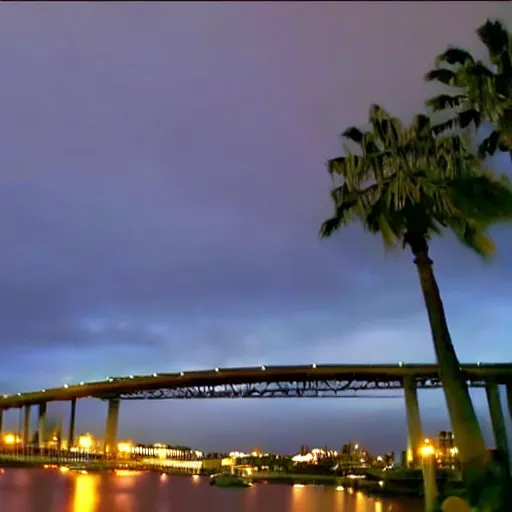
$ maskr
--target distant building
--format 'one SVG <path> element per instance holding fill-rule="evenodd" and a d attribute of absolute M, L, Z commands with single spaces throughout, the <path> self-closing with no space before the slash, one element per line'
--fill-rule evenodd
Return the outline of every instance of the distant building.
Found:
<path fill-rule="evenodd" d="M 432 445 L 435 451 L 436 464 L 440 468 L 455 468 L 459 463 L 459 453 L 455 441 L 453 431 L 441 430 L 436 438 L 425 439 L 424 443 Z"/>

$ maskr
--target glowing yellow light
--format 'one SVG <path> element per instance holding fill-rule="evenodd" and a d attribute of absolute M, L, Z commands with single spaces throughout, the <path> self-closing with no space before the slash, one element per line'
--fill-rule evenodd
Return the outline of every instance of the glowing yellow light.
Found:
<path fill-rule="evenodd" d="M 10 445 L 15 444 L 17 441 L 17 436 L 16 436 L 13 434 L 6 434 L 4 437 L 4 443 Z"/>
<path fill-rule="evenodd" d="M 123 453 L 130 453 L 132 449 L 132 444 L 128 442 L 119 442 L 117 446 L 118 452 Z"/>
<path fill-rule="evenodd" d="M 99 475 L 83 474 L 79 474 L 75 480 L 74 505 L 73 512 L 94 512 L 97 510 L 98 500 L 98 493 Z"/>
<path fill-rule="evenodd" d="M 432 456 L 435 452 L 434 447 L 431 445 L 425 445 L 421 447 L 420 452 L 422 456 L 423 457 L 427 457 Z"/>
<path fill-rule="evenodd" d="M 69 467 L 63 466 L 62 466 L 59 468 L 60 472 L 65 473 L 70 471 Z"/>
<path fill-rule="evenodd" d="M 342 486 L 337 486 L 336 489 L 336 491 L 341 492 L 339 491 L 344 491 L 344 487 Z"/>
<path fill-rule="evenodd" d="M 136 476 L 140 474 L 141 473 L 140 471 L 132 470 L 115 470 L 115 472 L 116 476 L 125 477 L 132 476 Z"/>
<path fill-rule="evenodd" d="M 86 435 L 81 435 L 78 440 L 78 444 L 81 449 L 85 450 L 89 450 L 92 448 L 93 444 L 93 437 L 89 434 L 84 434 Z"/>

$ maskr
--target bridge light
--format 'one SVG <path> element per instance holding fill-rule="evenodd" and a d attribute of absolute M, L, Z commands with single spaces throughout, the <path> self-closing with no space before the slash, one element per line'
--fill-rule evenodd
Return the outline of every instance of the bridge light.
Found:
<path fill-rule="evenodd" d="M 83 380 L 82 382 L 81 380 L 80 385 L 83 386 L 84 384 Z"/>
<path fill-rule="evenodd" d="M 479 360 L 477 363 L 477 366 L 480 366 L 481 364 L 481 363 Z"/>
<path fill-rule="evenodd" d="M 399 367 L 402 367 L 404 363 L 402 362 L 404 361 L 399 361 L 398 364 Z"/>
<path fill-rule="evenodd" d="M 43 393 L 47 391 L 44 389 L 41 390 Z"/>
<path fill-rule="evenodd" d="M 316 369 L 317 367 L 316 363 L 313 363 L 312 366 L 313 369 Z"/>
<path fill-rule="evenodd" d="M 153 373 L 152 375 L 153 377 L 157 377 L 158 376 L 157 373 Z"/>
<path fill-rule="evenodd" d="M 4 399 L 8 398 L 8 396 L 9 395 L 5 394 L 3 396 Z"/>
<path fill-rule="evenodd" d="M 21 396 L 21 393 L 17 393 L 17 396 Z"/>
<path fill-rule="evenodd" d="M 109 378 L 108 380 L 110 383 L 114 382 L 114 379 L 113 378 Z"/>
<path fill-rule="evenodd" d="M 216 367 L 215 370 L 215 372 L 219 372 L 219 368 Z"/>
<path fill-rule="evenodd" d="M 182 377 L 186 374 L 184 372 L 180 372 L 180 376 Z"/>
<path fill-rule="evenodd" d="M 68 390 L 69 386 L 68 384 L 64 384 L 64 386 L 63 386 L 66 390 L 67 388 Z"/>
<path fill-rule="evenodd" d="M 130 379 L 134 379 L 134 376 L 132 375 L 129 376 Z"/>
<path fill-rule="evenodd" d="M 266 369 L 266 368 L 263 364 L 261 367 L 262 372 L 263 371 L 267 370 Z"/>

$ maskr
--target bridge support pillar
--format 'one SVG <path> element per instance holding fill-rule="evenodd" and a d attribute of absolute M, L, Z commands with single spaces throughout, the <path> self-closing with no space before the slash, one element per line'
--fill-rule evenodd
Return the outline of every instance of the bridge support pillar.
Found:
<path fill-rule="evenodd" d="M 44 447 L 44 444 L 46 440 L 46 431 L 45 426 L 46 428 L 47 408 L 47 403 L 45 402 L 38 405 L 38 446 L 40 449 Z"/>
<path fill-rule="evenodd" d="M 510 463 L 509 458 L 509 452 L 504 415 L 501 402 L 498 384 L 491 381 L 486 383 L 486 392 L 489 408 L 493 432 L 495 440 L 495 446 L 502 454 L 506 461 L 508 468 Z"/>
<path fill-rule="evenodd" d="M 512 420 L 512 383 L 508 383 L 507 385 L 506 383 L 506 391 L 507 397 L 508 409 L 511 420 Z"/>
<path fill-rule="evenodd" d="M 108 402 L 108 407 L 106 427 L 105 437 L 104 452 L 115 455 L 117 452 L 117 434 L 119 413 L 120 401 L 119 399 L 110 399 Z"/>
<path fill-rule="evenodd" d="M 69 424 L 68 437 L 68 444 L 67 449 L 69 450 L 74 446 L 75 436 L 75 428 L 76 406 L 76 398 L 73 398 L 71 401 L 70 420 Z"/>
<path fill-rule="evenodd" d="M 405 400 L 408 433 L 407 456 L 407 460 L 409 467 L 414 467 L 418 465 L 419 457 L 419 452 L 422 441 L 422 435 L 421 420 L 418 399 L 416 383 L 414 379 L 410 377 L 406 377 L 403 381 Z"/>
<path fill-rule="evenodd" d="M 30 418 L 31 406 L 29 405 L 25 405 L 24 408 L 23 434 L 23 444 L 26 448 L 30 441 Z"/>

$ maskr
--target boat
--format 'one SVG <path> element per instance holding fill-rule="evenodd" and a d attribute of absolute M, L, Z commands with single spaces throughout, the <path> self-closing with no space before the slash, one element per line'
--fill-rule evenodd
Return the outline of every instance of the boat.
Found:
<path fill-rule="evenodd" d="M 210 485 L 214 486 L 227 488 L 231 487 L 240 488 L 244 488 L 251 487 L 252 483 L 248 479 L 235 475 L 219 473 L 210 476 Z"/>

